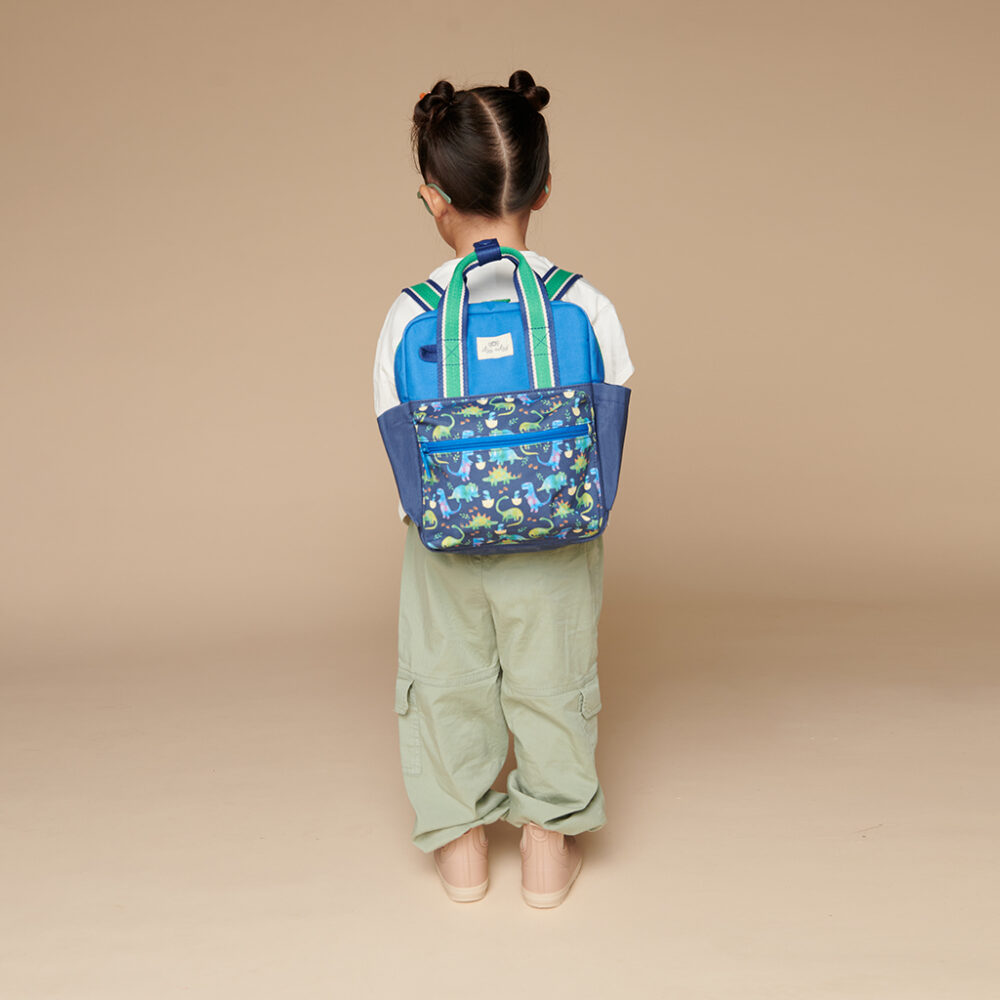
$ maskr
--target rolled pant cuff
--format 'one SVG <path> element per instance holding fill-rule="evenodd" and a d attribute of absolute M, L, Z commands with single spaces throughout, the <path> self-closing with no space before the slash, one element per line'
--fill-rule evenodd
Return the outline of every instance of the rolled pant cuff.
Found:
<path fill-rule="evenodd" d="M 531 799 L 522 794 L 512 793 L 507 814 L 502 818 L 512 826 L 520 827 L 529 822 L 534 823 L 546 829 L 570 835 L 593 832 L 602 828 L 606 823 L 605 803 L 602 789 L 598 786 L 597 790 L 584 808 L 568 813 L 565 806 Z"/>
<path fill-rule="evenodd" d="M 481 816 L 469 821 L 431 830 L 419 831 L 415 828 L 411 839 L 415 846 L 425 853 L 430 853 L 461 836 L 470 829 L 480 825 L 486 825 L 505 818 L 510 803 L 504 795 L 500 800 Z"/>

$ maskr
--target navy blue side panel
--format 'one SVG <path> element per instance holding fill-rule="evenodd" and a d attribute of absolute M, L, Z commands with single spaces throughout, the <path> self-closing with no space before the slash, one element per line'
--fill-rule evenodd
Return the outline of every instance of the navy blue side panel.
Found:
<path fill-rule="evenodd" d="M 592 397 L 596 416 L 597 434 L 605 507 L 610 511 L 616 495 L 627 423 L 628 409 L 631 391 L 628 387 L 596 382 L 592 387 Z"/>
<path fill-rule="evenodd" d="M 404 510 L 417 525 L 421 524 L 421 462 L 418 443 L 408 403 L 403 403 L 388 410 L 378 417 L 378 424 L 385 448 L 390 460 L 401 503 Z"/>

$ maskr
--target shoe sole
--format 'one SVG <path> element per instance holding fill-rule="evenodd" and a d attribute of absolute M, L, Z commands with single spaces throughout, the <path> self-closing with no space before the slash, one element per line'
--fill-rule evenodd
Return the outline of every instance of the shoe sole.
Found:
<path fill-rule="evenodd" d="M 470 887 L 459 887 L 446 882 L 439 869 L 434 865 L 442 885 L 449 899 L 456 902 L 467 902 L 478 901 L 484 897 L 489 887 L 489 877 L 479 885 Z"/>
<path fill-rule="evenodd" d="M 551 893 L 539 893 L 528 890 L 522 885 L 522 896 L 527 904 L 535 908 L 554 908 L 561 904 L 567 896 L 582 868 L 583 858 L 581 857 L 570 879 L 562 889 Z"/>

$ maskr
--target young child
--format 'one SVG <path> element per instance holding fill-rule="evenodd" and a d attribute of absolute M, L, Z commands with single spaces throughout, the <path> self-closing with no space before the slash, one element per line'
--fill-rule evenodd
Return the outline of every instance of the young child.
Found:
<path fill-rule="evenodd" d="M 411 839 L 423 851 L 431 854 L 447 895 L 455 901 L 480 900 L 488 888 L 486 824 L 502 819 L 521 828 L 522 896 L 530 906 L 559 906 L 579 873 L 583 858 L 575 836 L 605 825 L 604 796 L 594 767 L 600 695 L 597 674 L 597 628 L 602 599 L 603 537 L 540 551 L 476 554 L 428 550 L 400 506 L 406 528 L 399 610 L 399 660 L 396 696 L 404 785 L 417 817 Z M 427 281 L 445 289 L 456 266 L 478 240 L 492 238 L 524 253 L 531 268 L 544 277 L 554 264 L 525 246 L 530 213 L 541 209 L 552 193 L 547 128 L 541 112 L 550 96 L 525 70 L 512 74 L 508 85 L 456 90 L 444 80 L 418 99 L 413 115 L 413 141 L 424 180 L 417 193 L 455 257 L 432 272 Z M 579 278 L 563 297 L 584 309 L 598 338 L 607 383 L 623 384 L 634 371 L 614 305 L 589 283 Z M 376 350 L 374 381 L 376 415 L 398 404 L 393 360 L 407 323 L 427 308 L 406 292 L 390 308 Z M 508 298 L 515 294 L 511 266 L 501 259 L 473 269 L 467 277 L 471 302 Z M 504 793 L 491 788 L 507 758 L 508 726 L 514 737 L 516 763 Z"/>

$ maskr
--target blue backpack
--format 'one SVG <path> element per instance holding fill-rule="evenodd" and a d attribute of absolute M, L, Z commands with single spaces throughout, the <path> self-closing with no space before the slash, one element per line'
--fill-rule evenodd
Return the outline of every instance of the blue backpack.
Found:
<path fill-rule="evenodd" d="M 589 540 L 603 533 L 616 495 L 631 389 L 604 382 L 604 366 L 596 337 L 585 310 L 560 298 L 580 275 L 554 269 L 542 280 L 519 252 L 491 239 L 477 242 L 474 251 L 459 262 L 446 290 L 428 282 L 405 290 L 425 311 L 407 324 L 393 362 L 399 404 L 377 418 L 403 508 L 418 527 L 421 540 L 428 549 L 487 553 L 536 550 Z M 473 267 L 503 259 L 514 263 L 517 302 L 469 303 L 466 276 Z"/>

